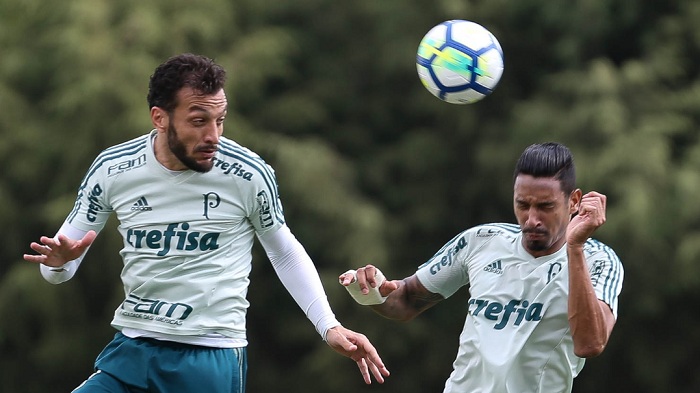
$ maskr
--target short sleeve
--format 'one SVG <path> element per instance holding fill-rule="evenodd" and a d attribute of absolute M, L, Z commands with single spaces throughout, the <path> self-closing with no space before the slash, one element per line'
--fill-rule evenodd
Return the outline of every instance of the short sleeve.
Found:
<path fill-rule="evenodd" d="M 620 260 L 614 251 L 609 247 L 592 239 L 588 244 L 590 255 L 586 257 L 589 268 L 589 272 L 594 289 L 597 297 L 609 305 L 616 318 L 618 314 L 618 297 L 621 292 L 624 275 L 624 269 Z"/>
<path fill-rule="evenodd" d="M 252 195 L 250 195 L 253 205 L 250 213 L 248 217 L 256 232 L 261 234 L 274 229 L 278 229 L 285 224 L 284 215 L 276 178 L 274 171 L 271 166 L 261 161 L 256 167 L 262 176 L 255 177 L 256 181 L 253 184 Z"/>
<path fill-rule="evenodd" d="M 93 230 L 98 232 L 103 228 L 112 212 L 112 208 L 109 203 L 107 196 L 107 180 L 103 168 L 104 158 L 100 154 L 89 168 L 79 187 L 74 206 L 65 221 L 80 230 L 88 231 Z"/>
<path fill-rule="evenodd" d="M 469 279 L 466 264 L 469 254 L 469 250 L 468 231 L 464 231 L 445 244 L 433 257 L 418 268 L 416 275 L 425 288 L 431 292 L 439 294 L 447 298 L 469 283 Z"/>

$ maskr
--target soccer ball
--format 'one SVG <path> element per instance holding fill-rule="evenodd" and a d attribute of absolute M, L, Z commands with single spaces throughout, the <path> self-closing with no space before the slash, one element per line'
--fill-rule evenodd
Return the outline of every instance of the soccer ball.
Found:
<path fill-rule="evenodd" d="M 477 102 L 492 92 L 501 78 L 504 69 L 503 52 L 501 47 L 495 36 L 482 26 L 474 22 L 462 20 L 450 20 L 433 27 L 424 37 L 420 43 L 417 54 L 416 63 L 418 74 L 423 85 L 434 95 L 444 101 L 455 104 L 465 104 Z"/>

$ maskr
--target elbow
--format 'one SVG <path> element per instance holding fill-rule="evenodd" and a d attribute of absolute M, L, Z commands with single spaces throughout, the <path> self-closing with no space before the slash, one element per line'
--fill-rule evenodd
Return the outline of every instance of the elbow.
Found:
<path fill-rule="evenodd" d="M 416 316 L 419 314 L 408 314 L 401 316 L 402 317 L 395 319 L 399 322 L 406 323 L 411 321 L 416 318 Z"/>
<path fill-rule="evenodd" d="M 411 321 L 417 317 L 421 313 L 414 310 L 402 309 L 398 310 L 392 307 L 387 307 L 383 304 L 379 305 L 371 306 L 372 310 L 379 315 L 385 318 L 398 322 L 405 323 Z"/>
<path fill-rule="evenodd" d="M 595 343 L 591 343 L 583 345 L 574 345 L 574 353 L 577 357 L 582 358 L 593 358 L 598 356 L 602 354 L 606 346 L 606 342 L 597 342 Z"/>

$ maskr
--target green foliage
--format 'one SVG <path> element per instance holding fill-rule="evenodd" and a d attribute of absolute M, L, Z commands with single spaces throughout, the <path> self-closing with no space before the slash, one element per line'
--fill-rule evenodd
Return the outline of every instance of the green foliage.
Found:
<path fill-rule="evenodd" d="M 518 154 L 529 144 L 546 140 L 562 141 L 574 150 L 583 191 L 594 189 L 608 195 L 608 221 L 595 236 L 616 249 L 627 269 L 618 322 L 606 353 L 590 361 L 575 384 L 575 392 L 695 392 L 700 382 L 693 372 L 691 355 L 700 344 L 697 315 L 689 308 L 700 296 L 700 204 L 700 147 L 697 131 L 700 120 L 700 3 L 694 1 L 596 0 L 568 4 L 539 0 L 510 1 L 402 0 L 340 2 L 327 0 L 273 1 L 86 1 L 7 0 L 0 3 L 0 103 L 4 110 L 0 120 L 0 224 L 6 229 L 0 277 L 0 392 L 69 391 L 90 374 L 93 360 L 114 332 L 108 324 L 123 295 L 119 282 L 121 240 L 110 222 L 73 281 L 55 287 L 43 281 L 36 268 L 20 260 L 31 241 L 54 233 L 72 206 L 79 180 L 98 151 L 150 130 L 145 98 L 148 78 L 156 64 L 178 52 L 197 52 L 213 57 L 229 71 L 227 135 L 261 154 L 276 169 L 288 224 L 315 260 L 337 317 L 347 326 L 370 336 L 394 375 L 374 392 L 440 392 L 450 370 L 469 295 L 462 291 L 407 325 L 384 320 L 354 303 L 336 283 L 338 273 L 366 263 L 377 263 L 392 279 L 409 275 L 456 233 L 479 222 L 513 221 L 511 172 Z M 279 282 L 261 250 L 256 248 L 249 309 L 250 360 L 249 391 L 349 392 L 364 388 L 355 364 L 328 349 Z M 446 19 L 474 19 L 496 34 L 505 51 L 505 73 L 493 96 L 470 106 L 447 105 L 434 98 L 419 84 L 414 65 L 418 42 L 432 26 Z"/>

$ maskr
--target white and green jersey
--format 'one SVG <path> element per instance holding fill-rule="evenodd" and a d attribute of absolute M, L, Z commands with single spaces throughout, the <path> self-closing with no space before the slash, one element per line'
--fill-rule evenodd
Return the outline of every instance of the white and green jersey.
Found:
<path fill-rule="evenodd" d="M 551 255 L 535 258 L 526 251 L 522 244 L 522 235 L 519 226 L 511 224 L 491 224 L 471 228 L 461 233 L 449 242 L 432 258 L 418 269 L 417 275 L 422 284 L 430 291 L 448 298 L 464 285 L 469 285 L 468 315 L 461 335 L 458 353 L 444 391 L 448 393 L 466 392 L 475 393 L 502 392 L 525 393 L 555 393 L 571 391 L 574 378 L 584 366 L 584 360 L 573 353 L 573 341 L 568 322 L 568 272 L 566 246 Z M 617 300 L 623 282 L 623 266 L 611 247 L 590 238 L 583 248 L 596 296 L 608 304 L 617 318 Z"/>
<path fill-rule="evenodd" d="M 184 336 L 222 336 L 246 343 L 245 316 L 249 304 L 246 298 L 255 235 L 278 229 L 285 224 L 274 172 L 259 156 L 229 139 L 222 137 L 212 170 L 202 174 L 191 170 L 174 172 L 163 167 L 155 158 L 153 147 L 154 132 L 104 150 L 93 162 L 81 184 L 75 206 L 66 221 L 79 230 L 101 230 L 112 212 L 116 214 L 124 244 L 120 253 L 125 264 L 121 275 L 124 286 L 125 300 L 116 310 L 112 324 L 118 329 L 133 329 L 165 335 Z"/>

